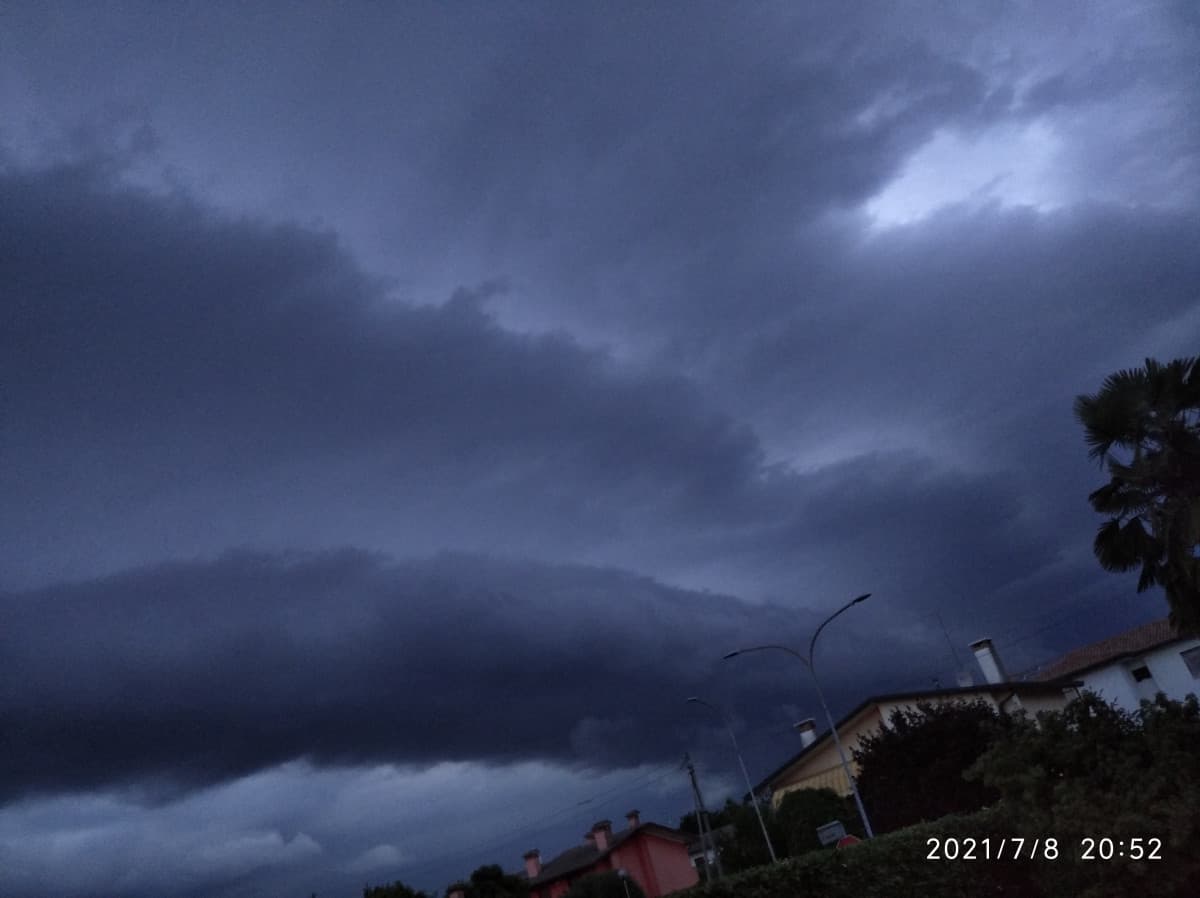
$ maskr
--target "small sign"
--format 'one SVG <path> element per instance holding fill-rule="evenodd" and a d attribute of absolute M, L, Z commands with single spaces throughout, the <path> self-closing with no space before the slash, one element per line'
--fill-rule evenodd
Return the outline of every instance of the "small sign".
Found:
<path fill-rule="evenodd" d="M 818 827 L 816 831 L 822 846 L 827 846 L 836 842 L 846 836 L 846 831 L 844 826 L 841 821 L 836 820 Z"/>

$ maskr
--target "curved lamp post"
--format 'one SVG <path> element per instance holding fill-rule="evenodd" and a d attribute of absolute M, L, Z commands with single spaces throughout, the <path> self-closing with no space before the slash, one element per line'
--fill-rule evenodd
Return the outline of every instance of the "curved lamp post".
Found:
<path fill-rule="evenodd" d="M 786 646 L 774 644 L 757 646 L 734 651 L 724 655 L 724 661 L 745 653 L 769 649 L 784 651 L 798 659 L 810 672 L 821 704 L 839 754 L 843 770 L 849 782 L 864 828 L 867 838 L 874 838 L 873 832 L 845 751 L 819 682 L 813 661 L 816 642 L 824 627 L 851 607 L 866 600 L 872 594 L 868 593 L 859 596 L 843 606 L 821 623 L 811 639 L 808 658 Z"/>
<path fill-rule="evenodd" d="M 732 725 L 722 711 L 713 705 L 697 697 L 688 697 L 687 702 L 702 705 L 713 711 L 723 722 L 731 739 L 737 758 L 745 779 L 752 803 L 766 843 L 772 863 L 777 862 L 777 857 L 766 826 L 742 755 L 740 751 Z"/>

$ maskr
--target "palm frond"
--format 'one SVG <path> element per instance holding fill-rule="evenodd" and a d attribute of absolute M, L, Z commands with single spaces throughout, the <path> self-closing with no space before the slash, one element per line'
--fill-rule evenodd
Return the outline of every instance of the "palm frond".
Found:
<path fill-rule="evenodd" d="M 1139 568 L 1138 592 L 1159 584 L 1167 592 L 1173 618 L 1191 620 L 1200 632 L 1200 491 L 1200 356 L 1163 362 L 1147 357 L 1143 369 L 1124 369 L 1107 376 L 1098 392 L 1075 397 L 1074 414 L 1082 425 L 1090 456 L 1106 466 L 1110 480 L 1087 497 L 1094 510 L 1108 517 L 1096 534 L 1093 549 L 1101 566 L 1113 572 Z"/>
<path fill-rule="evenodd" d="M 1074 403 L 1074 413 L 1085 429 L 1085 439 L 1090 447 L 1089 458 L 1103 458 L 1115 444 L 1127 448 L 1133 448 L 1141 441 L 1148 407 L 1146 380 L 1143 372 L 1124 371 L 1108 377 L 1099 393 L 1091 395 L 1078 395 Z"/>
<path fill-rule="evenodd" d="M 1111 571 L 1126 571 L 1143 563 L 1147 555 L 1151 550 L 1151 543 L 1155 541 L 1154 537 L 1147 533 L 1140 517 L 1135 517 L 1122 526 L 1120 520 L 1116 518 L 1110 520 L 1099 528 L 1094 543 L 1094 552 L 1103 567 Z"/>
<path fill-rule="evenodd" d="M 1156 496 L 1154 491 L 1130 484 L 1118 478 L 1115 478 L 1108 483 L 1091 493 L 1088 499 L 1094 510 L 1102 514 L 1122 517 L 1131 514 L 1141 514 L 1153 506 Z"/>
<path fill-rule="evenodd" d="M 1138 593 L 1144 592 L 1158 583 L 1157 566 L 1147 561 L 1143 565 L 1136 588 Z"/>

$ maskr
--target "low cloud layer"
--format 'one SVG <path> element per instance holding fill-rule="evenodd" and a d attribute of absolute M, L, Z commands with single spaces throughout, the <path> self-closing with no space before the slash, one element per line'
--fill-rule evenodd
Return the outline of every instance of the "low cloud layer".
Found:
<path fill-rule="evenodd" d="M 300 758 L 321 766 L 391 762 L 431 766 L 445 759 L 497 763 L 544 760 L 595 768 L 627 767 L 676 759 L 697 728 L 707 724 L 682 703 L 688 695 L 718 691 L 750 720 L 779 722 L 784 690 L 756 698 L 764 669 L 750 668 L 734 679 L 719 669 L 721 653 L 802 630 L 813 617 L 771 606 L 752 606 L 722 596 L 687 593 L 617 571 L 508 563 L 452 555 L 420 563 L 392 563 L 357 552 L 291 558 L 236 554 L 213 562 L 160 566 L 97 581 L 3 597 L 6 631 L 0 639 L 11 671 L 0 696 L 7 760 L 0 789 L 6 796 L 117 785 L 177 790 L 230 779 Z M 897 667 L 894 660 L 856 676 L 876 680 Z"/>
<path fill-rule="evenodd" d="M 434 892 L 486 862 L 514 868 L 531 844 L 553 854 L 575 843 L 591 822 L 603 816 L 617 820 L 635 802 L 651 820 L 672 824 L 690 806 L 686 775 L 674 765 L 596 772 L 537 762 L 499 766 L 444 762 L 424 769 L 391 766 L 315 768 L 305 763 L 288 764 L 152 805 L 121 791 L 101 790 L 7 803 L 0 811 L 0 890 L 33 898 L 63 894 L 92 897 L 109 894 L 201 896 L 216 893 L 244 898 L 263 894 L 265 881 L 273 893 L 352 894 L 366 882 L 382 883 L 400 878 Z M 729 792 L 729 782 L 708 772 L 704 783 L 714 798 Z"/>

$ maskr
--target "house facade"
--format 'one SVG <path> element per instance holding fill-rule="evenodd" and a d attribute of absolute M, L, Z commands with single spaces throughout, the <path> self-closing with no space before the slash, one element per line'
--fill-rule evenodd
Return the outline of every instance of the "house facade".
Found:
<path fill-rule="evenodd" d="M 1073 686 L 1060 681 L 1027 683 L 1002 681 L 984 685 L 883 695 L 867 699 L 837 723 L 837 732 L 845 749 L 851 770 L 856 777 L 859 771 L 852 755 L 862 739 L 886 726 L 895 710 L 916 710 L 917 704 L 935 704 L 985 702 L 1001 713 L 1023 712 L 1033 715 L 1041 711 L 1062 709 L 1077 694 Z M 834 741 L 829 730 L 817 736 L 810 720 L 799 726 L 804 746 L 800 752 L 754 787 L 756 794 L 770 793 L 773 806 L 777 808 L 788 793 L 801 789 L 831 789 L 844 796 L 852 793 Z"/>
<path fill-rule="evenodd" d="M 1136 711 L 1142 699 L 1153 699 L 1158 692 L 1178 701 L 1191 694 L 1200 695 L 1200 639 L 1178 635 L 1165 618 L 1134 628 L 1110 638 L 1074 650 L 1016 681 L 1010 680 L 990 640 L 984 639 L 970 645 L 986 683 L 931 691 L 872 696 L 837 723 L 838 734 L 845 747 L 853 774 L 859 773 L 852 754 L 862 739 L 884 727 L 895 710 L 912 710 L 917 704 L 984 701 L 1001 713 L 1024 712 L 1032 716 L 1039 712 L 1061 710 L 1083 690 L 1091 691 L 1129 711 Z M 797 789 L 829 788 L 845 796 L 852 791 L 830 732 L 817 736 L 812 720 L 799 725 L 803 750 L 757 785 L 755 794 L 770 792 L 773 805 L 777 808 L 786 794 Z"/>
<path fill-rule="evenodd" d="M 696 884 L 700 880 L 687 852 L 691 836 L 677 830 L 650 822 L 642 823 L 636 810 L 626 814 L 627 828 L 614 832 L 609 820 L 598 821 L 585 836 L 584 844 L 568 849 L 544 864 L 537 849 L 525 853 L 525 876 L 529 884 L 531 898 L 559 898 L 566 893 L 574 882 L 586 875 L 607 871 L 622 871 L 639 885 L 649 898 L 656 898 Z"/>
<path fill-rule="evenodd" d="M 1033 675 L 1036 680 L 1044 682 L 1067 679 L 1081 682 L 1081 687 L 1130 712 L 1138 710 L 1141 699 L 1152 700 L 1159 691 L 1172 699 L 1181 700 L 1190 694 L 1200 694 L 1200 639 L 1178 635 L 1164 618 L 1131 629 L 1107 639 L 1074 650 L 1037 670 Z"/>

